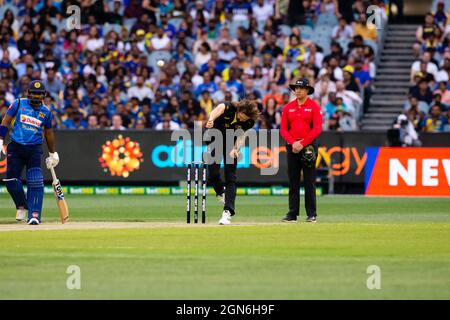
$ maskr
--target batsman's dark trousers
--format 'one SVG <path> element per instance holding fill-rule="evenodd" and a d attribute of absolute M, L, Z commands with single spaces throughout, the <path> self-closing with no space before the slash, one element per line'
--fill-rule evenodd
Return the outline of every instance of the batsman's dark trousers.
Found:
<path fill-rule="evenodd" d="M 317 215 L 316 210 L 316 189 L 315 185 L 316 175 L 316 170 L 315 165 L 309 166 L 302 161 L 301 153 L 293 153 L 291 145 L 287 145 L 287 159 L 289 183 L 289 214 L 292 216 L 298 216 L 300 209 L 300 182 L 301 172 L 303 172 L 303 180 L 305 192 L 305 205 L 306 213 L 308 217 Z"/>
<path fill-rule="evenodd" d="M 231 159 L 226 152 L 226 143 L 224 142 L 223 151 L 222 149 L 223 154 L 222 158 L 227 159 L 224 163 L 224 183 L 221 178 L 220 171 L 221 166 L 220 163 L 214 163 L 208 165 L 208 185 L 213 187 L 217 195 L 222 195 L 225 191 L 225 201 L 224 210 L 229 210 L 232 216 L 235 214 L 236 185 L 237 159 Z M 215 158 L 215 150 L 211 150 L 211 155 Z"/>
<path fill-rule="evenodd" d="M 43 151 L 41 145 L 22 145 L 12 141 L 7 148 L 7 168 L 5 184 L 17 208 L 24 208 L 28 209 L 28 219 L 37 218 L 40 220 L 42 208 L 44 188 L 43 175 L 41 167 L 41 162 Z M 27 192 L 26 196 L 24 192 L 22 182 L 22 172 L 26 166 Z"/>
<path fill-rule="evenodd" d="M 22 172 L 26 166 L 27 171 L 33 168 L 41 168 L 41 161 L 43 153 L 42 145 L 22 145 L 13 141 L 8 144 L 7 153 L 7 170 L 6 175 L 7 179 L 15 178 L 20 179 L 22 178 Z"/>

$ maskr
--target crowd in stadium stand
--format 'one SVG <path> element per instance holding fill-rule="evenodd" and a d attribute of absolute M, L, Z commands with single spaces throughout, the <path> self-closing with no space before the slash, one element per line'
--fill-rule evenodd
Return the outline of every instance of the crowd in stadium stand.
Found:
<path fill-rule="evenodd" d="M 293 98 L 287 85 L 297 77 L 308 77 L 315 87 L 314 99 L 324 108 L 324 130 L 349 131 L 358 129 L 358 122 L 368 105 L 376 70 L 374 62 L 378 46 L 378 30 L 367 24 L 367 5 L 375 4 L 384 9 L 383 1 L 369 1 L 307 0 L 303 1 L 267 0 L 210 0 L 198 1 L 176 0 L 55 1 L 47 0 L 0 0 L 3 4 L 0 8 L 0 106 L 2 115 L 15 98 L 24 96 L 28 83 L 35 79 L 42 79 L 49 93 L 44 102 L 54 113 L 54 126 L 58 129 L 163 129 L 192 128 L 196 121 L 204 121 L 217 103 L 223 101 L 235 101 L 244 97 L 259 100 L 262 115 L 256 128 L 279 128 L 281 107 Z M 439 119 L 443 117 L 442 106 L 449 102 L 450 96 L 445 86 L 433 82 L 434 95 L 422 92 L 422 86 L 412 90 L 421 102 L 424 98 L 428 104 L 439 105 Z M 421 34 L 423 49 L 430 49 L 436 32 L 427 29 Z M 427 131 L 438 130 L 434 115 L 422 122 Z M 448 41 L 439 41 L 435 50 L 444 57 L 450 54 L 444 47 Z M 434 61 L 445 70 L 450 66 L 450 60 Z M 442 30 L 432 17 L 427 16 L 428 23 L 438 30 Z M 78 12 L 70 5 L 79 5 L 80 21 L 74 16 Z M 444 89 L 438 100 L 435 95 Z M 423 72 L 423 65 L 419 63 L 418 68 Z"/>
<path fill-rule="evenodd" d="M 407 138 L 407 145 L 419 145 L 417 132 L 439 132 L 450 131 L 449 118 L 450 120 L 450 87 L 449 83 L 450 67 L 450 21 L 446 10 L 444 1 L 438 1 L 436 11 L 433 13 L 426 14 L 423 24 L 417 28 L 416 37 L 417 42 L 414 47 L 414 53 L 416 60 L 411 67 L 411 74 L 410 79 L 411 83 L 408 99 L 404 107 L 404 113 L 397 118 L 396 127 L 403 127 Z"/>

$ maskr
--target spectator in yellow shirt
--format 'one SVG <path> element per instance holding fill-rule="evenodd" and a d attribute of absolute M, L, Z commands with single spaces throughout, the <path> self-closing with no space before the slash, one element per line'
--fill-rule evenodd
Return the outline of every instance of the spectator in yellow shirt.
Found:
<path fill-rule="evenodd" d="M 376 26 L 371 23 L 367 24 L 367 18 L 366 14 L 360 14 L 360 21 L 354 24 L 354 34 L 362 36 L 364 40 L 371 40 L 376 41 L 377 39 L 377 31 Z"/>
<path fill-rule="evenodd" d="M 212 99 L 209 91 L 205 90 L 204 90 L 201 95 L 200 99 L 199 100 L 200 106 L 207 116 L 211 113 L 214 103 Z"/>

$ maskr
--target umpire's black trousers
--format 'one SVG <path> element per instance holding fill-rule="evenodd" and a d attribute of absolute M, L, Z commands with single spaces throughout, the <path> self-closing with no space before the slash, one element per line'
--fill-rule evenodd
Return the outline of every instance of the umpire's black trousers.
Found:
<path fill-rule="evenodd" d="M 302 170 L 303 172 L 303 178 L 305 193 L 305 205 L 306 213 L 308 217 L 316 216 L 316 189 L 315 185 L 316 175 L 316 169 L 315 164 L 310 166 L 303 162 L 302 159 L 301 152 L 297 153 L 293 153 L 291 145 L 287 145 L 287 159 L 289 183 L 289 215 L 298 217 L 300 209 L 300 178 Z M 317 147 L 315 147 L 316 153 L 317 155 Z"/>

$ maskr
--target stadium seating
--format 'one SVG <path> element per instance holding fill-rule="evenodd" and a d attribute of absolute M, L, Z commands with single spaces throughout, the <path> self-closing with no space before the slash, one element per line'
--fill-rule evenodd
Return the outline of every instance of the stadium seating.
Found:
<path fill-rule="evenodd" d="M 328 26 L 332 27 L 338 24 L 338 21 L 335 15 L 329 14 L 320 14 L 316 23 L 316 26 Z"/>
<path fill-rule="evenodd" d="M 174 18 L 169 20 L 169 24 L 172 24 L 177 30 L 179 29 L 181 24 L 183 21 L 183 19 L 181 18 Z"/>
<path fill-rule="evenodd" d="M 313 28 L 307 25 L 299 25 L 298 27 L 300 28 L 301 32 L 302 39 L 309 40 L 311 40 L 313 36 L 314 32 Z"/>

